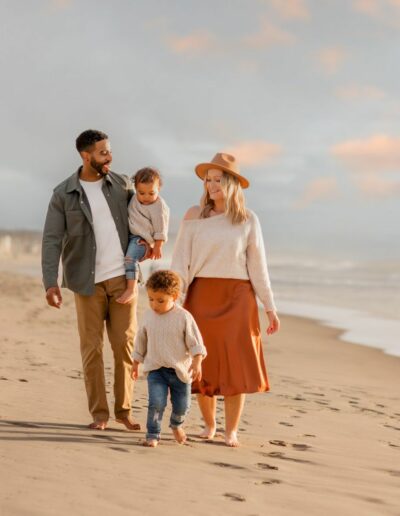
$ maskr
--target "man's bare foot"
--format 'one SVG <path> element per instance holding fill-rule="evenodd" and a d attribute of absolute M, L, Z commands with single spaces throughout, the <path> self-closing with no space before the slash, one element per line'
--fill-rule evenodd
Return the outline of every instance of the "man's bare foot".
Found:
<path fill-rule="evenodd" d="M 205 425 L 204 429 L 199 436 L 200 438 L 204 439 L 211 440 L 214 438 L 216 431 L 216 426 L 210 427 L 206 425 Z"/>
<path fill-rule="evenodd" d="M 232 447 L 239 447 L 239 443 L 236 430 L 231 432 L 225 434 L 225 442 L 227 446 Z"/>
<path fill-rule="evenodd" d="M 116 418 L 115 421 L 124 425 L 128 430 L 133 431 L 139 431 L 141 428 L 139 423 L 135 423 L 131 417 L 126 417 L 124 418 Z"/>
<path fill-rule="evenodd" d="M 172 428 L 172 431 L 175 439 L 179 444 L 183 444 L 186 442 L 187 438 L 186 434 L 182 427 L 178 427 L 176 428 Z"/>
<path fill-rule="evenodd" d="M 134 299 L 135 295 L 135 289 L 126 289 L 120 297 L 116 299 L 116 303 L 117 302 L 121 304 L 125 304 L 129 303 Z"/>
<path fill-rule="evenodd" d="M 107 426 L 107 421 L 93 421 L 92 423 L 88 425 L 88 428 L 94 430 L 105 430 Z"/>
<path fill-rule="evenodd" d="M 158 443 L 158 441 L 154 439 L 150 439 L 143 442 L 143 446 L 150 447 L 157 447 Z"/>

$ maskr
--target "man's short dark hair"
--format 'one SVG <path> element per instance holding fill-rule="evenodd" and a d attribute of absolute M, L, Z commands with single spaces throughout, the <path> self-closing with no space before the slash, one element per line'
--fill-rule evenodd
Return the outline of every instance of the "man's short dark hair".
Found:
<path fill-rule="evenodd" d="M 87 150 L 93 145 L 97 142 L 103 140 L 108 139 L 108 135 L 103 132 L 95 130 L 90 129 L 83 132 L 77 137 L 76 142 L 76 148 L 79 153 Z"/>

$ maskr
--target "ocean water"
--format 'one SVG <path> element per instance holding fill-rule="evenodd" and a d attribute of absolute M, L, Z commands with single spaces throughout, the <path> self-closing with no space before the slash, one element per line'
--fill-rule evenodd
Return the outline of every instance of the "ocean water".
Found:
<path fill-rule="evenodd" d="M 298 254 L 294 251 L 268 255 L 269 269 L 276 302 L 279 313 L 293 315 L 315 319 L 329 326 L 344 330 L 340 339 L 378 348 L 389 354 L 400 356 L 400 261 L 390 261 L 344 260 L 312 255 Z M 40 234 L 34 233 L 0 234 L 0 271 L 10 271 L 40 277 Z M 152 270 L 169 267 L 174 242 L 173 236 L 165 246 L 163 259 L 158 261 L 147 261 L 142 264 L 142 271 L 146 278 Z"/>
<path fill-rule="evenodd" d="M 272 258 L 269 268 L 278 309 L 281 313 L 316 319 L 324 324 L 344 330 L 340 338 L 345 341 L 357 343 L 378 348 L 389 354 L 400 356 L 400 262 L 379 262 L 312 259 L 303 258 L 299 259 L 281 257 Z"/>

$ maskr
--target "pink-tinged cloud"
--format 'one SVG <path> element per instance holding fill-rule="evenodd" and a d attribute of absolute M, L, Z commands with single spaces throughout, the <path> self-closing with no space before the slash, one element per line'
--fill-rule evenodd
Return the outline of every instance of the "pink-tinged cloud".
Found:
<path fill-rule="evenodd" d="M 376 174 L 371 173 L 365 176 L 353 178 L 357 187 L 362 194 L 367 197 L 377 197 L 381 198 L 392 197 L 400 197 L 400 181 L 396 181 L 380 177 Z"/>
<path fill-rule="evenodd" d="M 357 12 L 359 12 L 385 25 L 400 28 L 400 0 L 353 0 L 353 9 Z"/>
<path fill-rule="evenodd" d="M 244 142 L 240 142 L 225 150 L 236 157 L 240 166 L 246 166 L 251 167 L 266 164 L 283 152 L 281 146 L 263 141 L 246 141 Z"/>
<path fill-rule="evenodd" d="M 317 56 L 318 61 L 323 70 L 328 74 L 332 75 L 336 73 L 342 64 L 345 58 L 345 53 L 343 49 L 338 47 L 333 47 L 320 50 Z"/>
<path fill-rule="evenodd" d="M 198 31 L 185 36 L 173 36 L 168 39 L 168 43 L 173 52 L 180 54 L 199 54 L 211 51 L 213 49 L 217 46 L 215 38 L 212 34 L 206 31 Z"/>
<path fill-rule="evenodd" d="M 271 4 L 275 11 L 284 18 L 304 20 L 310 18 L 310 12 L 308 6 L 304 0 L 269 0 L 269 4 Z"/>
<path fill-rule="evenodd" d="M 360 85 L 354 84 L 352 85 L 344 86 L 337 89 L 335 93 L 340 98 L 347 100 L 379 100 L 385 97 L 385 92 L 377 87 L 370 85 Z"/>
<path fill-rule="evenodd" d="M 279 27 L 274 25 L 267 20 L 263 20 L 261 24 L 259 31 L 254 34 L 248 36 L 244 38 L 244 44 L 249 47 L 254 48 L 264 48 L 269 47 L 275 45 L 285 45 L 293 43 L 295 39 L 294 35 L 284 30 Z"/>
<path fill-rule="evenodd" d="M 356 0 L 353 2 L 353 6 L 354 10 L 368 15 L 373 16 L 377 15 L 379 13 L 380 5 L 380 0 Z"/>
<path fill-rule="evenodd" d="M 338 197 L 339 193 L 336 177 L 322 177 L 314 180 L 309 183 L 306 187 L 303 193 L 300 198 L 294 203 L 293 207 L 296 209 L 303 209 L 307 207 L 311 204 L 317 201 L 331 199 Z"/>
<path fill-rule="evenodd" d="M 376 135 L 367 139 L 349 140 L 336 145 L 332 147 L 331 152 L 335 156 L 351 169 L 356 171 L 365 172 L 369 172 L 374 171 L 379 172 L 400 170 L 400 138 L 391 137 L 386 135 Z"/>

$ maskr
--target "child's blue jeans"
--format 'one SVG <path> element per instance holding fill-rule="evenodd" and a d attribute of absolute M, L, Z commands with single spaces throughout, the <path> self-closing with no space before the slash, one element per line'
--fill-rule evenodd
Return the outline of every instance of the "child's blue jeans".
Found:
<path fill-rule="evenodd" d="M 152 439 L 156 440 L 160 440 L 161 424 L 163 415 L 167 402 L 168 390 L 170 391 L 170 395 L 172 406 L 172 411 L 170 419 L 170 428 L 177 428 L 182 425 L 190 406 L 191 396 L 191 384 L 184 383 L 178 378 L 174 369 L 164 367 L 151 371 L 148 375 L 148 389 L 149 399 L 147 421 L 147 429 L 146 440 Z"/>
<path fill-rule="evenodd" d="M 140 244 L 138 242 L 144 239 L 137 235 L 129 235 L 129 242 L 125 258 L 125 271 L 127 279 L 137 279 L 139 274 L 139 261 L 145 256 L 146 252 L 146 245 Z"/>

